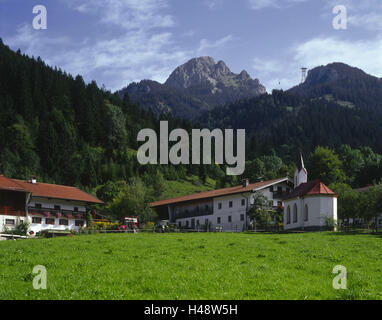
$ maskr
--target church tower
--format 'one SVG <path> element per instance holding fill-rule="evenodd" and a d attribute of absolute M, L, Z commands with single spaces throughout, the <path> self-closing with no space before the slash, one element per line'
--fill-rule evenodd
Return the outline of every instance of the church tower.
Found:
<path fill-rule="evenodd" d="M 300 161 L 297 168 L 296 169 L 294 175 L 294 186 L 295 188 L 299 186 L 300 184 L 308 182 L 307 181 L 307 171 L 304 165 L 302 154 L 300 152 Z"/>

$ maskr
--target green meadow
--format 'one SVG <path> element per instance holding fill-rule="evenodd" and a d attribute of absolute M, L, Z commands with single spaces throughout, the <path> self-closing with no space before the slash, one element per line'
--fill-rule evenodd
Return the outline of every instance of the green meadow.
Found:
<path fill-rule="evenodd" d="M 99 234 L 47 239 L 35 239 L 0 242 L 0 299 L 275 299 L 382 299 L 382 240 L 379 235 L 363 234 L 347 234 L 328 232 L 311 233 L 279 234 L 213 233 L 129 234 Z M 331 272 L 337 264 L 347 268 L 347 290 L 335 290 L 331 284 L 335 275 Z M 47 271 L 47 290 L 34 290 L 32 284 L 35 275 L 32 271 L 35 265 L 44 265 Z"/>

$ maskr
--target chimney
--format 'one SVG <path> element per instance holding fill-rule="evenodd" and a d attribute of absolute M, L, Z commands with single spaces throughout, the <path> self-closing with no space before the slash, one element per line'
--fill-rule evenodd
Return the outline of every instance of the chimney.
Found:
<path fill-rule="evenodd" d="M 247 178 L 242 180 L 242 185 L 243 187 L 247 187 L 249 184 L 249 179 Z"/>
<path fill-rule="evenodd" d="M 32 184 L 36 184 L 37 182 L 37 178 L 35 176 L 31 176 L 30 179 L 29 183 L 30 182 Z"/>

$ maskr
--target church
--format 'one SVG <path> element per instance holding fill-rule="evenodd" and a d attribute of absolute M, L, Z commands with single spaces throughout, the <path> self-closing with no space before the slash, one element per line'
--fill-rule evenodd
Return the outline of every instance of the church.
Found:
<path fill-rule="evenodd" d="M 287 196 L 283 199 L 284 205 L 284 230 L 296 229 L 305 230 L 313 230 L 322 229 L 328 227 L 335 226 L 337 219 L 337 200 L 338 196 L 328 187 L 318 179 L 314 180 L 308 181 L 308 173 L 304 165 L 303 159 L 301 154 L 300 163 L 294 174 L 294 190 Z"/>

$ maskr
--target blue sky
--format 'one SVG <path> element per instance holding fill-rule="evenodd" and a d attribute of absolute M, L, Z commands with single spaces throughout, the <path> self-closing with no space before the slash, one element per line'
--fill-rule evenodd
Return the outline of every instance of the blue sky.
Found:
<path fill-rule="evenodd" d="M 310 68 L 332 62 L 344 62 L 362 69 L 371 74 L 382 77 L 382 0 L 198 0 L 6 0 L 0 0 L 0 36 L 5 44 L 35 57 L 39 56 L 49 64 L 60 68 L 74 75 L 81 74 L 86 81 L 96 80 L 99 86 L 104 85 L 107 89 L 117 90 L 131 82 L 149 78 L 163 83 L 173 69 L 193 57 L 210 55 L 217 61 L 224 60 L 230 69 L 237 73 L 244 69 L 254 78 L 258 78 L 270 92 L 274 88 L 287 89 L 299 83 L 301 65 Z M 47 8 L 48 30 L 33 30 L 32 23 L 34 16 L 32 10 L 35 5 L 43 5 Z M 348 15 L 348 25 L 346 30 L 335 30 L 331 24 L 335 15 L 332 11 L 336 5 L 345 5 Z"/>

